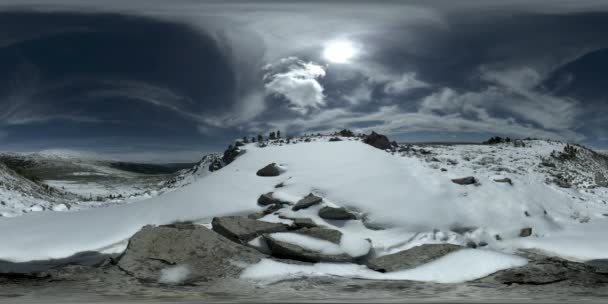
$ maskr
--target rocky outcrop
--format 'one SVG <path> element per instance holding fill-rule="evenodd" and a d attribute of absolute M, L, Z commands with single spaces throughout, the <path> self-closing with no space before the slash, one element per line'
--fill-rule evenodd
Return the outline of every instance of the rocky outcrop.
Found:
<path fill-rule="evenodd" d="M 522 254 L 529 260 L 528 264 L 524 266 L 501 271 L 479 281 L 486 282 L 499 283 L 509 285 L 544 285 L 560 283 L 569 285 L 590 286 L 605 286 L 608 282 L 608 276 L 602 272 L 600 268 L 585 264 L 569 261 L 556 257 L 551 257 L 529 252 L 523 252 Z"/>
<path fill-rule="evenodd" d="M 257 176 L 266 177 L 272 177 L 277 176 L 281 174 L 281 170 L 280 169 L 275 163 L 272 163 L 268 165 L 257 171 L 256 174 Z"/>
<path fill-rule="evenodd" d="M 370 259 L 366 263 L 369 268 L 381 272 L 389 272 L 403 270 L 413 268 L 425 264 L 450 253 L 465 248 L 461 246 L 449 244 L 427 244 L 415 247 L 410 249 L 387 255 Z"/>
<path fill-rule="evenodd" d="M 356 219 L 356 216 L 344 208 L 343 208 L 324 207 L 320 209 L 318 213 L 319 217 L 326 219 L 333 220 L 351 220 Z"/>
<path fill-rule="evenodd" d="M 392 145 L 388 138 L 384 135 L 379 134 L 375 132 L 373 132 L 370 134 L 365 136 L 363 140 L 363 142 L 376 148 L 384 150 L 392 148 Z"/>
<path fill-rule="evenodd" d="M 118 263 L 118 267 L 130 275 L 144 282 L 158 282 L 161 278 L 162 272 L 180 267 L 184 276 L 179 280 L 183 283 L 201 280 L 206 281 L 223 278 L 237 278 L 242 269 L 238 264 L 249 264 L 259 262 L 263 255 L 254 249 L 234 243 L 202 226 L 193 225 L 185 229 L 166 226 L 155 227 L 147 226 L 138 232 L 130 239 L 128 247 Z"/>
<path fill-rule="evenodd" d="M 452 179 L 452 182 L 456 184 L 463 185 L 472 185 L 477 183 L 477 179 L 475 177 L 471 176 L 467 177 Z"/>
<path fill-rule="evenodd" d="M 292 208 L 293 211 L 295 211 L 308 208 L 314 205 L 318 204 L 322 202 L 322 198 L 315 195 L 311 193 L 305 197 L 297 202 Z"/>
<path fill-rule="evenodd" d="M 282 232 L 288 230 L 289 226 L 279 223 L 273 223 L 260 221 L 246 217 L 236 216 L 229 216 L 225 217 L 217 217 L 212 220 L 212 230 L 231 240 L 238 243 L 246 243 L 259 236 L 265 233 Z"/>

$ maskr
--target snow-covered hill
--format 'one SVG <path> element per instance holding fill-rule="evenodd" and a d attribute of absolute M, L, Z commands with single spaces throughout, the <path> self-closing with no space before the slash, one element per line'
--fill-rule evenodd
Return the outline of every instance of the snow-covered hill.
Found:
<path fill-rule="evenodd" d="M 510 253 L 519 248 L 533 248 L 574 260 L 584 260 L 608 258 L 608 237 L 605 232 L 608 228 L 608 189 L 602 183 L 600 175 L 606 176 L 606 158 L 581 147 L 575 147 L 576 153 L 564 143 L 536 140 L 490 145 L 400 145 L 388 150 L 380 150 L 364 143 L 357 137 L 307 137 L 262 144 L 247 144 L 241 147 L 240 156 L 220 170 L 208 173 L 209 158 L 196 169 L 182 173 L 185 186 L 152 198 L 130 204 L 70 213 L 35 213 L 16 218 L 0 218 L 0 231 L 21 231 L 17 234 L 0 234 L 0 260 L 19 261 L 65 257 L 81 251 L 119 252 L 124 249 L 128 239 L 144 225 L 189 221 L 208 225 L 214 216 L 250 214 L 264 210 L 256 203 L 261 194 L 272 192 L 273 197 L 292 204 L 311 193 L 324 198 L 320 205 L 295 211 L 287 207 L 266 215 L 260 220 L 275 222 L 290 222 L 292 218 L 308 217 L 318 225 L 331 227 L 350 237 L 371 240 L 374 255 L 381 256 L 427 243 L 448 243 L 482 247 L 488 250 Z M 317 215 L 322 206 L 345 207 L 358 215 L 356 220 L 344 221 L 325 220 Z M 283 173 L 275 177 L 258 177 L 255 172 L 271 163 L 276 163 Z M 452 180 L 472 176 L 475 183 L 462 185 Z"/>

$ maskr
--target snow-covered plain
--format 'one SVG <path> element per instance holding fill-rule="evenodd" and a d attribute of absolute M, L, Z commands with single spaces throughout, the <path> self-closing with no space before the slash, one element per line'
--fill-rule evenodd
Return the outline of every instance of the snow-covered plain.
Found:
<path fill-rule="evenodd" d="M 277 270 L 276 262 L 266 261 L 252 267 L 270 274 L 289 275 L 296 273 L 311 273 L 385 279 L 411 279 L 439 282 L 453 282 L 465 280 L 523 263 L 521 259 L 506 255 L 520 248 L 536 248 L 552 254 L 576 260 L 608 258 L 608 219 L 607 192 L 605 188 L 562 188 L 546 182 L 547 174 L 538 168 L 538 163 L 554 150 L 561 150 L 564 144 L 533 140 L 528 147 L 467 145 L 426 147 L 431 153 L 423 157 L 406 153 L 389 153 L 348 138 L 338 142 L 328 142 L 326 137 L 310 141 L 291 144 L 273 144 L 262 148 L 252 143 L 243 147 L 244 153 L 223 169 L 204 175 L 179 189 L 132 204 L 67 213 L 34 213 L 16 218 L 0 218 L 0 231 L 20 231 L 0 234 L 0 259 L 17 262 L 65 257 L 83 251 L 119 252 L 125 249 L 127 239 L 145 225 L 189 221 L 206 224 L 215 216 L 250 214 L 262 210 L 256 203 L 260 194 L 274 191 L 276 197 L 289 202 L 295 202 L 311 192 L 324 198 L 322 205 L 345 207 L 358 213 L 366 220 L 332 221 L 319 218 L 317 213 L 321 205 L 294 212 L 288 207 L 278 212 L 285 217 L 308 217 L 318 224 L 341 231 L 347 239 L 370 239 L 373 255 L 384 255 L 427 243 L 450 243 L 464 245 L 471 241 L 488 244 L 484 250 L 463 250 L 424 266 L 424 271 L 416 269 L 397 274 L 372 273 L 355 265 L 318 264 L 314 266 L 286 266 Z M 278 177 L 257 177 L 256 171 L 270 163 L 280 164 L 286 171 Z M 457 185 L 450 179 L 475 175 L 480 185 Z M 531 237 L 519 237 L 520 229 L 529 227 L 533 229 Z M 448 266 L 460 272 L 460 276 L 437 270 Z M 272 214 L 261 220 L 272 221 L 289 221 Z M 513 185 L 493 181 L 503 177 L 511 178 Z M 472 261 L 483 261 L 484 266 L 467 266 Z M 385 228 L 381 230 L 367 228 L 371 224 Z M 285 187 L 274 189 L 281 182 Z"/>

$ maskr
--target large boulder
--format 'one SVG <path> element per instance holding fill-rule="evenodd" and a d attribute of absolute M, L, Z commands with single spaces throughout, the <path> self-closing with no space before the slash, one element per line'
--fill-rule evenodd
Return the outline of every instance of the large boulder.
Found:
<path fill-rule="evenodd" d="M 356 219 L 356 216 L 344 208 L 324 207 L 319 210 L 318 214 L 321 218 L 325 219 L 334 220 L 351 220 Z"/>
<path fill-rule="evenodd" d="M 471 176 L 467 177 L 452 179 L 452 182 L 456 184 L 463 185 L 470 185 L 475 184 L 477 183 L 477 179 L 475 177 Z"/>
<path fill-rule="evenodd" d="M 272 177 L 277 176 L 281 174 L 281 170 L 280 169 L 275 163 L 272 163 L 268 165 L 257 171 L 256 175 L 258 176 L 265 177 Z"/>
<path fill-rule="evenodd" d="M 366 251 L 356 255 L 351 255 L 345 252 L 326 253 L 308 248 L 296 241 L 289 241 L 279 237 L 285 234 L 280 233 L 275 234 L 265 234 L 264 237 L 272 254 L 274 257 L 283 258 L 308 262 L 355 262 L 368 254 L 371 247 L 368 240 L 360 240 L 368 246 Z M 342 233 L 336 230 L 315 227 L 313 228 L 306 228 L 291 232 L 294 234 L 300 234 L 324 242 L 332 243 L 339 247 L 342 237 Z"/>
<path fill-rule="evenodd" d="M 403 270 L 413 268 L 425 264 L 441 257 L 447 254 L 465 248 L 461 246 L 450 244 L 426 244 L 388 255 L 373 258 L 367 261 L 367 266 L 372 269 L 381 272 L 389 272 Z"/>
<path fill-rule="evenodd" d="M 365 136 L 363 140 L 363 142 L 376 148 L 384 150 L 392 148 L 392 145 L 388 138 L 384 135 L 379 134 L 375 132 L 373 132 L 370 134 Z"/>
<path fill-rule="evenodd" d="M 529 261 L 527 265 L 520 267 L 503 270 L 481 280 L 483 282 L 499 283 L 509 285 L 528 285 L 533 286 L 553 284 L 560 284 L 584 286 L 588 287 L 597 286 L 606 286 L 608 283 L 608 276 L 599 268 L 592 265 L 569 261 L 556 257 L 552 257 L 546 256 L 532 252 L 525 251 L 520 253 L 526 257 Z"/>
<path fill-rule="evenodd" d="M 305 197 L 297 202 L 292 208 L 293 212 L 301 209 L 305 209 L 322 202 L 322 198 L 315 195 L 311 193 Z"/>
<path fill-rule="evenodd" d="M 289 230 L 289 226 L 281 223 L 273 223 L 261 221 L 245 217 L 237 216 L 228 216 L 224 217 L 217 217 L 212 220 L 212 230 L 231 240 L 238 243 L 246 243 L 265 233 L 281 232 Z"/>
<path fill-rule="evenodd" d="M 234 243 L 202 226 L 190 225 L 179 228 L 166 226 L 155 227 L 151 226 L 146 226 L 132 237 L 124 254 L 118 262 L 118 267 L 130 275 L 144 282 L 160 282 L 170 284 L 177 284 L 202 280 L 206 281 L 223 278 L 237 278 L 242 270 L 240 265 L 251 264 L 259 262 L 263 255 L 254 249 Z"/>

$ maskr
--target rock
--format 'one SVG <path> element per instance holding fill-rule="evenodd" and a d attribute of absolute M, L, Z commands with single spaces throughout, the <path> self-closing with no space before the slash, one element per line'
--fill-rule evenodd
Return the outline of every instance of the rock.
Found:
<path fill-rule="evenodd" d="M 318 214 L 321 218 L 325 219 L 334 220 L 351 220 L 356 219 L 356 216 L 348 211 L 344 208 L 323 207 L 319 210 Z"/>
<path fill-rule="evenodd" d="M 338 135 L 342 136 L 343 137 L 353 137 L 356 135 L 353 132 L 347 129 L 344 129 L 339 132 L 338 131 Z"/>
<path fill-rule="evenodd" d="M 513 185 L 512 180 L 509 178 L 503 178 L 501 179 L 496 179 L 493 181 L 500 183 L 508 183 L 509 185 Z"/>
<path fill-rule="evenodd" d="M 318 197 L 311 193 L 305 197 L 297 202 L 292 208 L 293 212 L 301 209 L 305 209 L 311 206 L 321 203 L 322 199 L 321 197 Z"/>
<path fill-rule="evenodd" d="M 389 272 L 403 270 L 413 268 L 425 264 L 452 252 L 465 248 L 461 246 L 449 244 L 425 244 L 410 249 L 387 255 L 370 259 L 366 263 L 369 268 L 381 272 Z"/>
<path fill-rule="evenodd" d="M 363 142 L 367 144 L 382 150 L 390 149 L 392 146 L 390 142 L 386 136 L 373 132 L 371 134 L 364 137 Z"/>
<path fill-rule="evenodd" d="M 596 173 L 594 177 L 594 181 L 597 187 L 608 187 L 608 180 L 602 173 L 598 172 L 599 173 Z"/>
<path fill-rule="evenodd" d="M 523 252 L 524 256 L 530 260 L 528 264 L 524 266 L 500 271 L 480 281 L 485 282 L 497 282 L 502 284 L 511 285 L 515 284 L 522 285 L 544 285 L 562 283 L 570 285 L 589 286 L 605 286 L 608 282 L 608 277 L 597 268 L 591 265 L 569 261 L 555 257 L 550 257 L 528 252 Z"/>
<path fill-rule="evenodd" d="M 524 228 L 520 230 L 520 232 L 519 236 L 522 237 L 526 237 L 531 236 L 532 232 L 532 228 L 527 227 L 529 228 Z"/>
<path fill-rule="evenodd" d="M 303 248 L 297 245 L 287 242 L 275 239 L 272 234 L 265 234 L 264 237 L 274 257 L 292 259 L 307 262 L 356 262 L 361 256 L 354 257 L 344 253 L 333 255 L 329 255 Z M 306 228 L 299 230 L 293 232 L 337 244 L 339 244 L 342 237 L 342 233 L 338 231 L 324 228 L 314 227 L 316 228 Z"/>
<path fill-rule="evenodd" d="M 279 167 L 274 163 L 272 163 L 257 171 L 256 175 L 258 176 L 265 177 L 272 177 L 277 176 L 281 174 L 281 171 Z"/>
<path fill-rule="evenodd" d="M 118 262 L 118 266 L 128 274 L 144 282 L 158 282 L 162 271 L 166 271 L 176 267 L 181 267 L 187 270 L 187 274 L 183 279 L 184 283 L 202 280 L 208 281 L 221 278 L 237 278 L 242 270 L 238 263 L 250 264 L 259 262 L 263 256 L 254 249 L 231 242 L 203 226 L 195 226 L 191 229 L 181 229 L 165 226 L 156 227 L 146 226 L 132 237 L 124 254 Z"/>
<path fill-rule="evenodd" d="M 294 226 L 296 226 L 298 228 L 313 228 L 318 226 L 309 218 L 295 218 L 294 221 Z"/>
<path fill-rule="evenodd" d="M 477 182 L 476 178 L 471 176 L 467 177 L 454 179 L 452 179 L 452 182 L 461 185 L 467 185 L 476 184 Z"/>
<path fill-rule="evenodd" d="M 238 243 L 247 243 L 256 237 L 266 233 L 280 232 L 287 231 L 289 227 L 287 225 L 280 223 L 274 223 L 259 221 L 257 220 L 239 216 L 228 216 L 224 217 L 217 217 L 212 220 L 212 230 L 231 240 Z"/>
<path fill-rule="evenodd" d="M 268 192 L 268 193 L 260 195 L 260 196 L 257 201 L 258 205 L 264 206 L 273 205 L 278 205 L 289 204 L 286 202 L 284 202 L 274 198 L 273 196 L 273 192 Z"/>

